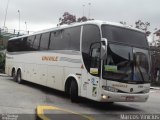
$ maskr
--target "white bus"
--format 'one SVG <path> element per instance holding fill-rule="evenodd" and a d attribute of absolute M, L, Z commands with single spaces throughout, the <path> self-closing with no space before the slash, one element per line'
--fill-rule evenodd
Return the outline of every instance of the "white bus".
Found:
<path fill-rule="evenodd" d="M 144 102 L 149 98 L 150 82 L 150 63 L 149 48 L 145 33 L 137 29 L 123 25 L 114 23 L 99 21 L 87 21 L 89 22 L 79 23 L 73 25 L 63 26 L 39 32 L 29 35 L 13 38 L 8 41 L 5 70 L 6 74 L 14 77 L 18 83 L 22 83 L 23 80 L 35 83 L 52 88 L 62 91 L 64 91 L 70 95 L 71 101 L 76 101 L 79 96 L 87 98 L 95 101 L 106 102 Z"/>

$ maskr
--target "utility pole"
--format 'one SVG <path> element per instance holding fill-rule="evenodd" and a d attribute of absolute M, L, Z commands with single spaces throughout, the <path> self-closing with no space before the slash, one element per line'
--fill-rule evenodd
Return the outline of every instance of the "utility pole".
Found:
<path fill-rule="evenodd" d="M 5 14 L 4 25 L 4 30 L 6 26 L 6 22 L 8 10 L 9 2 L 11 0 L 8 0 L 7 3 L 7 5 L 5 10 Z"/>
<path fill-rule="evenodd" d="M 27 22 L 25 20 L 26 29 L 26 33 L 28 33 L 27 30 Z"/>
<path fill-rule="evenodd" d="M 84 4 L 82 5 L 83 9 L 83 17 L 84 15 L 84 11 L 85 5 Z"/>
<path fill-rule="evenodd" d="M 19 20 L 19 35 L 20 33 L 20 10 L 18 10 Z"/>
<path fill-rule="evenodd" d="M 90 19 L 90 16 L 91 12 L 90 14 L 91 10 L 91 3 L 88 3 L 89 10 L 88 15 L 88 19 Z"/>

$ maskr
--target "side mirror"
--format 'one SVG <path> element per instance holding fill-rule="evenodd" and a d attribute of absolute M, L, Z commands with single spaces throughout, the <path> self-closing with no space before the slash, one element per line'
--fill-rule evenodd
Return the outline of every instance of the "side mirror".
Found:
<path fill-rule="evenodd" d="M 106 38 L 102 38 L 101 41 L 101 56 L 100 56 L 102 60 L 104 60 L 106 56 L 107 52 L 107 50 L 108 40 Z"/>

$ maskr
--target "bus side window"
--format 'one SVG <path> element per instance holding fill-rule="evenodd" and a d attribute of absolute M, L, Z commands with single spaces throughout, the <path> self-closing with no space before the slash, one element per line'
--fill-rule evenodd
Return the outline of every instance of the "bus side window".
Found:
<path fill-rule="evenodd" d="M 41 37 L 40 48 L 40 50 L 48 50 L 49 41 L 50 37 L 50 32 L 46 33 L 43 33 Z"/>
<path fill-rule="evenodd" d="M 39 48 L 40 42 L 41 34 L 38 34 L 38 36 L 37 34 L 33 44 L 33 48 L 34 50 L 38 50 Z"/>
<path fill-rule="evenodd" d="M 94 62 L 90 59 L 92 59 L 91 55 L 90 51 L 91 53 L 91 45 L 93 44 L 98 45 L 98 41 L 99 43 L 100 41 L 100 37 L 101 39 L 100 35 L 100 31 L 99 27 L 95 25 L 90 25 L 90 24 L 88 25 L 84 25 L 83 27 L 82 42 L 82 55 L 85 67 L 90 74 L 91 62 Z M 95 52 L 96 50 L 93 51 L 92 49 L 92 52 Z M 97 41 L 97 44 L 94 43 L 96 43 Z M 98 53 L 98 50 L 97 51 Z M 93 67 L 93 64 L 92 65 Z"/>
<path fill-rule="evenodd" d="M 94 43 L 96 44 L 92 44 L 90 53 L 91 55 L 91 66 L 89 67 L 94 68 L 99 68 L 100 66 L 100 43 Z"/>
<path fill-rule="evenodd" d="M 27 51 L 32 51 L 33 49 L 33 45 L 35 38 L 35 36 L 29 36 L 27 39 Z"/>
<path fill-rule="evenodd" d="M 75 27 L 67 28 L 56 31 L 51 32 L 50 42 L 49 49 L 50 50 L 72 50 L 79 51 L 80 49 L 80 34 L 81 28 L 82 27 L 79 26 Z"/>
<path fill-rule="evenodd" d="M 21 50 L 22 48 L 22 41 L 21 43 L 22 39 L 23 38 L 19 38 L 19 39 L 9 41 L 8 44 L 7 50 L 8 52 L 12 52 L 23 51 Z"/>
<path fill-rule="evenodd" d="M 90 68 L 90 73 L 93 75 L 97 75 L 95 76 L 99 75 L 100 71 L 99 73 L 100 69 L 100 46 L 101 46 L 100 42 L 98 43 L 93 43 L 90 48 L 90 55 L 91 59 Z"/>
<path fill-rule="evenodd" d="M 80 49 L 80 35 L 81 27 L 79 26 L 77 27 L 75 27 L 64 29 L 64 40 L 66 43 L 64 47 L 66 50 L 72 50 L 79 51 Z"/>
<path fill-rule="evenodd" d="M 51 32 L 50 42 L 49 49 L 50 50 L 60 50 L 62 49 L 61 45 L 62 47 L 62 41 L 63 43 L 62 39 L 63 37 L 62 36 L 62 32 L 60 29 L 59 31 L 55 31 Z"/>

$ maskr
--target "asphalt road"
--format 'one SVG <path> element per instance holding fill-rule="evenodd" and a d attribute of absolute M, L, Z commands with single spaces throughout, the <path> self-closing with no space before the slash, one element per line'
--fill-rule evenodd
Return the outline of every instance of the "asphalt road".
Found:
<path fill-rule="evenodd" d="M 80 98 L 81 103 L 71 103 L 69 97 L 62 92 L 61 92 L 51 89 L 34 84 L 27 82 L 21 85 L 13 81 L 12 78 L 2 74 L 0 77 L 0 119 L 4 118 L 9 114 L 21 116 L 19 118 L 23 120 L 24 119 L 33 119 L 33 120 L 37 117 L 35 116 L 36 112 L 36 107 L 40 105 L 49 105 L 63 109 L 71 111 L 88 116 L 94 119 L 101 119 L 105 120 L 106 119 L 111 120 L 109 119 L 116 120 L 125 119 L 129 117 L 129 119 L 134 119 L 134 117 L 137 118 L 136 114 L 143 115 L 148 115 L 153 114 L 156 119 L 160 118 L 160 90 L 151 90 L 149 99 L 147 102 L 143 103 L 115 103 L 110 105 L 106 104 L 102 104 L 92 101 L 86 99 Z M 129 114 L 133 114 L 130 117 Z M 126 115 L 128 116 L 123 116 Z M 16 117 L 18 116 L 13 116 Z"/>

